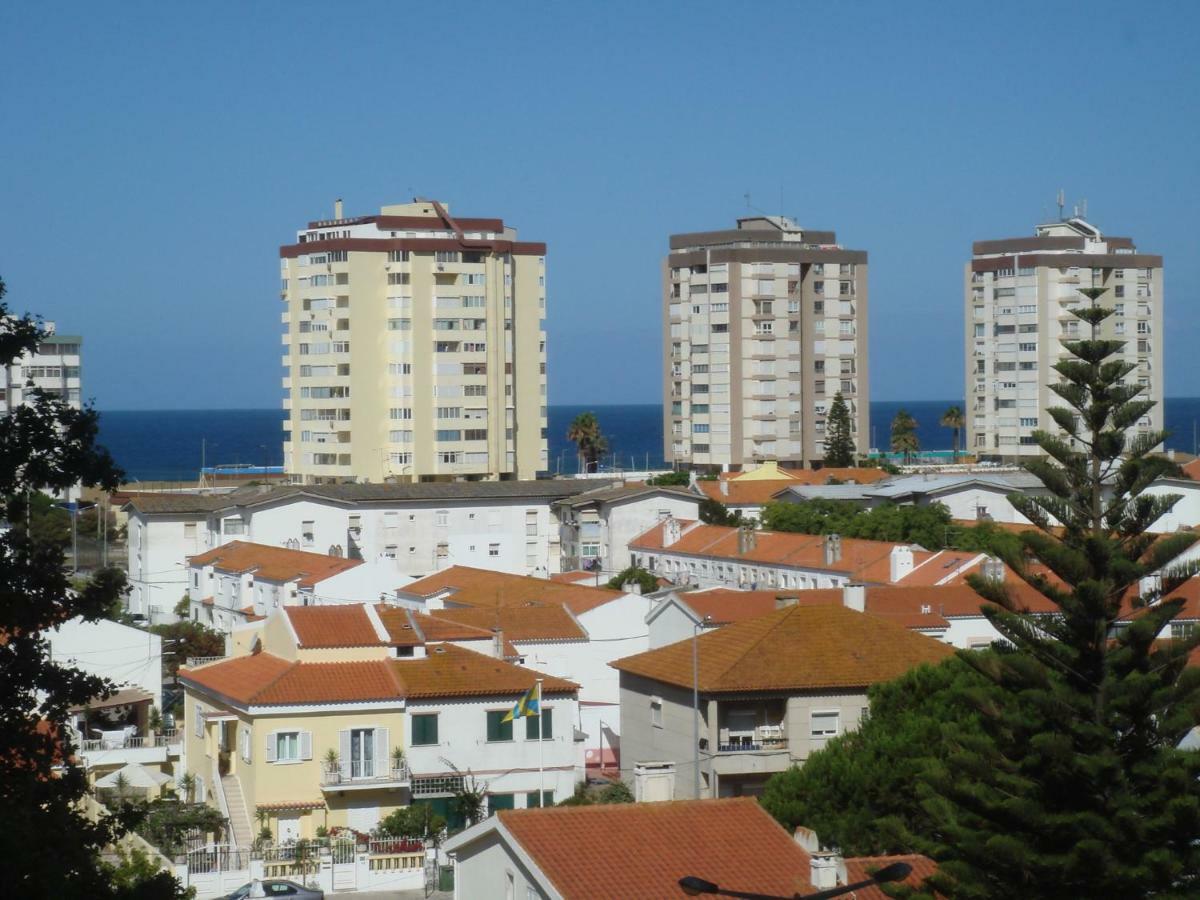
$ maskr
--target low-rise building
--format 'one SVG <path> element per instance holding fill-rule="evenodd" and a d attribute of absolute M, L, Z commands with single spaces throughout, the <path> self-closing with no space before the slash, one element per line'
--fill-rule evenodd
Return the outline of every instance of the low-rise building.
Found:
<path fill-rule="evenodd" d="M 804 760 L 835 736 L 856 729 L 867 706 L 867 690 L 871 685 L 898 677 L 919 664 L 937 662 L 955 653 L 952 647 L 889 621 L 839 606 L 792 606 L 615 662 L 621 685 L 622 776 L 634 784 L 637 796 L 696 797 L 704 797 L 758 794 L 770 776 Z M 699 710 L 693 708 L 693 689 L 699 692 Z"/>
<path fill-rule="evenodd" d="M 518 897 L 545 900 L 592 900 L 596 898 L 668 898 L 688 896 L 677 882 L 690 874 L 726 888 L 760 895 L 794 896 L 812 891 L 810 855 L 752 799 L 729 799 L 645 804 L 615 804 L 504 812 L 451 838 L 444 847 L 455 861 L 455 900 L 507 900 Z"/>
<path fill-rule="evenodd" d="M 819 469 L 799 469 L 779 468 L 772 462 L 750 472 L 738 473 L 721 473 L 716 479 L 701 479 L 695 482 L 694 489 L 706 497 L 719 502 L 732 512 L 741 512 L 745 519 L 760 518 L 765 505 L 783 498 L 789 489 L 808 486 L 873 485 L 889 478 L 888 472 L 877 468 L 849 468 L 827 467 Z"/>
<path fill-rule="evenodd" d="M 679 518 L 696 518 L 701 497 L 683 487 L 659 487 L 642 484 L 628 484 L 602 488 L 559 500 L 553 505 L 560 525 L 561 571 L 583 569 L 603 573 L 608 579 L 630 567 L 629 541 L 669 515 Z"/>
<path fill-rule="evenodd" d="M 463 791 L 484 793 L 487 812 L 553 803 L 569 795 L 582 773 L 582 750 L 571 726 L 577 717 L 577 685 L 449 643 L 423 643 L 407 657 L 389 657 L 387 646 L 292 648 L 294 659 L 270 651 L 288 648 L 265 628 L 255 652 L 180 671 L 185 693 L 185 755 L 187 771 L 197 779 L 200 795 L 231 818 L 233 844 L 249 846 L 253 820 L 264 821 L 278 843 L 314 836 L 318 827 L 342 826 L 369 833 L 393 809 L 422 802 L 454 822 L 459 816 L 452 799 Z M 504 722 L 505 715 L 540 679 L 543 695 L 542 716 Z M 282 629 L 291 629 L 291 616 L 338 609 L 288 610 L 273 617 Z"/>

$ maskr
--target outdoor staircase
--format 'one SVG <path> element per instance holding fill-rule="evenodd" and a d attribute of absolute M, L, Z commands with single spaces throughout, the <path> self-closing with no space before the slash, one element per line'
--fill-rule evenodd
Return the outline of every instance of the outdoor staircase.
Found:
<path fill-rule="evenodd" d="M 227 804 L 231 830 L 229 837 L 229 843 L 240 848 L 250 848 L 254 837 L 251 820 L 245 802 L 239 779 L 236 775 L 230 774 L 221 777 L 221 784 Z"/>

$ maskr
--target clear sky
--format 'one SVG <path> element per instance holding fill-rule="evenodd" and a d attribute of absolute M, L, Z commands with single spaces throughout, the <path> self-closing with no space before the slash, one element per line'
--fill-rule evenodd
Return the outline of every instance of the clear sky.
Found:
<path fill-rule="evenodd" d="M 502 216 L 526 239 L 549 242 L 549 371 L 551 404 L 660 401 L 660 263 L 671 232 L 729 227 L 748 207 L 792 215 L 805 227 L 836 230 L 843 245 L 869 251 L 872 399 L 951 399 L 962 394 L 962 267 L 973 240 L 1029 234 L 1064 188 L 1071 203 L 1086 198 L 1092 222 L 1166 258 L 1166 394 L 1200 395 L 1197 217 L 1200 182 L 1200 3 L 733 3 L 292 3 L 7 3 L 0 12 L 0 265 L 12 306 L 41 313 L 85 337 L 85 390 L 101 408 L 278 407 L 281 391 L 277 247 L 342 196 L 352 216 L 419 194 L 446 200 L 461 215 Z"/>

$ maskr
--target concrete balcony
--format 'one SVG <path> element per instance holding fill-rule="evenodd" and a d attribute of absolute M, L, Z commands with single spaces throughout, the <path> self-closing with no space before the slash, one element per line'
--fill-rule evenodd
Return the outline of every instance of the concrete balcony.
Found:
<path fill-rule="evenodd" d="M 334 768 L 323 767 L 321 774 L 321 791 L 401 789 L 410 787 L 412 779 L 410 769 L 406 762 L 388 766 L 381 771 L 376 771 L 374 767 L 368 764 L 359 767 L 349 766 Z"/>
<path fill-rule="evenodd" d="M 108 738 L 83 740 L 79 742 L 79 750 L 87 767 L 106 766 L 121 766 L 133 763 L 146 764 L 165 764 L 171 756 L 177 758 L 181 755 L 182 736 L 173 730 L 158 735 L 125 737 L 116 739 Z"/>

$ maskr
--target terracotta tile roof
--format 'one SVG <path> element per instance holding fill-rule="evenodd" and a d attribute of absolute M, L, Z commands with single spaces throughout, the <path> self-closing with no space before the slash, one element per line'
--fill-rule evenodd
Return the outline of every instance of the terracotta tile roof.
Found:
<path fill-rule="evenodd" d="M 697 488 L 707 497 L 728 506 L 760 506 L 772 501 L 777 494 L 803 482 L 788 478 L 783 479 L 748 481 L 697 481 Z"/>
<path fill-rule="evenodd" d="M 295 606 L 283 608 L 299 641 L 299 646 L 305 648 L 321 648 L 379 646 L 384 645 L 367 614 L 364 606 L 357 604 L 330 606 Z"/>
<path fill-rule="evenodd" d="M 518 696 L 529 690 L 540 676 L 546 693 L 577 693 L 578 685 L 567 680 L 549 676 L 451 644 L 429 644 L 424 658 L 329 662 L 290 662 L 266 653 L 239 657 L 193 670 L 180 669 L 181 681 L 245 705 L 333 704 L 397 699 L 478 696 Z"/>
<path fill-rule="evenodd" d="M 893 547 L 907 545 L 842 537 L 841 542 L 841 558 L 835 562 L 826 565 L 824 551 L 825 536 L 783 532 L 754 531 L 755 546 L 745 553 L 738 553 L 738 528 L 681 521 L 682 531 L 679 540 L 663 549 L 663 523 L 659 523 L 629 543 L 630 550 L 687 555 L 702 558 L 821 570 L 847 575 L 859 580 L 887 583 L 890 577 L 890 554 Z M 929 551 L 913 549 L 914 565 L 919 565 L 934 555 Z"/>
<path fill-rule="evenodd" d="M 427 656 L 422 659 L 405 659 L 390 661 L 396 676 L 401 682 L 404 695 L 409 698 L 459 696 L 519 695 L 528 691 L 539 677 L 543 679 L 543 692 L 548 693 L 576 693 L 579 687 L 575 683 L 506 662 L 451 644 L 430 644 L 427 649 Z"/>
<path fill-rule="evenodd" d="M 1182 599 L 1184 603 L 1175 620 L 1191 620 L 1200 619 L 1200 575 L 1194 575 L 1169 594 L 1163 599 Z M 1140 589 L 1136 584 L 1128 590 L 1122 601 L 1121 618 L 1136 618 L 1146 614 L 1151 607 L 1135 604 L 1140 595 Z"/>
<path fill-rule="evenodd" d="M 216 570 L 231 573 L 252 572 L 256 579 L 278 582 L 298 581 L 301 586 L 309 587 L 325 579 L 360 565 L 362 561 L 241 541 L 235 541 L 188 558 L 190 565 L 212 565 Z"/>
<path fill-rule="evenodd" d="M 714 630 L 699 637 L 699 685 L 706 693 L 761 691 L 797 691 L 824 688 L 859 688 L 898 677 L 918 664 L 937 662 L 954 653 L 954 648 L 880 617 L 861 614 L 841 606 L 796 606 Z M 693 682 L 691 641 L 683 641 L 613 662 L 618 670 L 689 688 Z"/>
<path fill-rule="evenodd" d="M 595 584 L 597 577 L 597 573 L 581 570 L 558 573 L 553 573 L 549 576 L 551 581 L 562 583 L 574 583 Z"/>
<path fill-rule="evenodd" d="M 852 857 L 844 860 L 847 872 L 847 883 L 852 883 L 867 879 L 881 869 L 893 863 L 904 862 L 912 866 L 912 873 L 901 884 L 914 888 L 919 888 L 925 880 L 937 871 L 937 863 L 923 855 L 909 854 L 903 855 L 868 857 Z M 888 896 L 879 885 L 853 892 L 854 900 L 888 900 Z"/>
<path fill-rule="evenodd" d="M 306 801 L 301 800 L 295 801 L 288 801 L 260 804 L 256 804 L 256 810 L 301 810 L 320 809 L 325 807 L 325 799 L 315 799 Z"/>
<path fill-rule="evenodd" d="M 510 606 L 490 608 L 473 608 L 443 609 L 432 614 L 433 618 L 459 623 L 490 631 L 494 628 L 499 628 L 507 640 L 520 642 L 541 641 L 587 640 L 587 634 L 564 606 Z"/>
<path fill-rule="evenodd" d="M 1191 461 L 1181 467 L 1186 476 L 1194 480 L 1200 480 L 1200 458 Z"/>
<path fill-rule="evenodd" d="M 492 640 L 494 634 L 490 629 L 458 621 L 441 615 L 441 611 L 436 615 L 414 612 L 409 613 L 411 619 L 429 642 Z"/>
<path fill-rule="evenodd" d="M 820 485 L 829 484 L 832 478 L 844 483 L 871 484 L 893 477 L 885 470 L 873 467 L 828 467 L 820 469 L 803 469 L 783 467 L 776 467 L 773 477 L 760 479 L 766 481 L 783 481 L 791 485 Z M 755 472 L 729 472 L 718 474 L 718 480 L 734 482 L 741 480 L 747 483 L 752 480 L 760 480 L 752 477 Z"/>
<path fill-rule="evenodd" d="M 710 616 L 713 625 L 722 625 L 767 614 L 777 609 L 777 598 L 786 592 L 774 590 L 740 591 L 732 589 L 717 588 L 701 591 L 694 591 L 681 594 L 680 599 L 694 612 L 701 617 Z"/>
<path fill-rule="evenodd" d="M 411 583 L 396 591 L 397 595 L 424 598 L 446 591 L 451 591 L 445 600 L 456 605 L 479 607 L 545 605 L 564 605 L 577 615 L 595 608 L 622 596 L 621 592 L 583 585 L 568 584 L 542 579 L 462 566 L 455 566 Z"/>
<path fill-rule="evenodd" d="M 585 806 L 501 811 L 498 819 L 566 900 L 592 900 L 596 898 L 670 898 L 687 896 L 677 884 L 681 876 L 694 875 L 728 888 L 787 896 L 811 890 L 809 856 L 751 797 L 730 799 Z"/>

